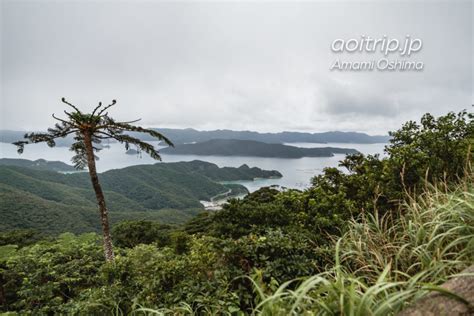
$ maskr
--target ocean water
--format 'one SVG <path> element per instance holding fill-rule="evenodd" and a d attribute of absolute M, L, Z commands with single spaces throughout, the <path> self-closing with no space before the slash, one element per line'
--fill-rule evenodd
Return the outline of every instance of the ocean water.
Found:
<path fill-rule="evenodd" d="M 309 186 L 312 177 L 321 173 L 325 167 L 337 167 L 339 161 L 343 159 L 344 155 L 336 155 L 332 157 L 307 157 L 295 159 L 277 158 L 243 157 L 204 156 L 190 155 L 168 155 L 162 154 L 162 162 L 173 162 L 199 160 L 214 163 L 220 167 L 238 167 L 245 163 L 250 167 L 257 167 L 268 170 L 277 170 L 284 175 L 279 179 L 257 179 L 253 181 L 240 181 L 236 182 L 245 186 L 252 192 L 263 186 L 276 185 L 291 188 L 303 189 Z M 23 154 L 19 155 L 16 151 L 16 147 L 7 143 L 0 143 L 0 158 L 20 158 L 32 160 L 43 159 L 54 161 L 61 161 L 70 164 L 70 160 L 73 154 L 67 147 L 58 147 L 50 148 L 45 144 L 34 144 L 26 146 Z M 106 148 L 98 153 L 97 168 L 99 172 L 135 165 L 158 163 L 145 154 L 140 156 L 125 154 L 124 146 L 117 143 L 110 143 L 110 148 Z M 330 143 L 326 144 L 310 143 L 290 143 L 286 145 L 302 147 L 338 147 L 353 148 L 365 154 L 374 154 L 378 153 L 382 155 L 385 144 L 350 144 Z"/>

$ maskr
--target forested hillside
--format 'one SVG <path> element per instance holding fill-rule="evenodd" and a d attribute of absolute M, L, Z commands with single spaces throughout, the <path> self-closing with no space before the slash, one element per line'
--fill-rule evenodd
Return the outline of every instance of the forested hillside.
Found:
<path fill-rule="evenodd" d="M 443 282 L 474 263 L 474 178 L 473 174 L 474 116 L 471 112 L 449 113 L 438 118 L 426 113 L 419 122 L 408 122 L 391 134 L 392 138 L 384 157 L 358 154 L 349 155 L 339 163 L 345 170 L 326 168 L 323 174 L 314 177 L 310 188 L 303 191 L 295 190 L 278 191 L 271 188 L 263 188 L 240 199 L 231 199 L 221 211 L 200 213 L 183 225 L 171 226 L 155 221 L 121 221 L 112 230 L 116 251 L 114 263 L 105 263 L 99 236 L 95 234 L 74 235 L 69 232 L 58 237 L 42 236 L 30 230 L 14 230 L 0 234 L 0 302 L 3 310 L 21 314 L 182 315 L 395 315 L 419 298 L 435 291 L 461 303 L 467 315 L 473 304 L 465 298 L 440 287 Z M 178 168 L 166 171 L 160 180 L 154 179 L 155 166 L 126 168 L 131 186 L 118 180 L 119 169 L 102 175 L 108 196 L 117 194 L 143 207 L 149 203 L 155 203 L 148 185 L 166 186 L 167 175 L 180 175 Z M 63 175 L 3 166 L 2 180 L 7 175 L 12 184 L 1 184 L 8 190 L 20 185 L 32 192 L 16 196 L 18 200 L 35 193 L 32 185 L 44 175 L 45 194 L 52 201 L 66 186 Z M 72 175 L 75 190 L 64 199 L 80 199 L 85 181 L 81 175 Z M 189 194 L 199 195 L 212 192 L 212 185 L 202 191 L 191 190 L 194 186 L 183 180 Z M 141 199 L 135 199 L 125 190 L 132 190 L 139 185 Z"/>
<path fill-rule="evenodd" d="M 142 165 L 107 171 L 100 175 L 113 222 L 125 219 L 151 219 L 160 220 L 165 223 L 180 223 L 190 218 L 202 209 L 201 200 L 209 200 L 214 196 L 232 190 L 236 195 L 247 191 L 245 187 L 238 185 L 226 186 L 216 181 L 249 180 L 259 177 L 264 178 L 282 175 L 275 171 L 269 171 L 249 167 L 245 165 L 239 168 L 220 168 L 214 164 L 198 161 L 175 163 L 161 163 L 153 165 Z M 90 180 L 87 173 L 62 174 L 60 173 L 13 166 L 0 166 L 0 193 L 2 202 L 0 206 L 1 221 L 0 229 L 23 228 L 34 228 L 48 233 L 69 232 L 79 233 L 90 231 L 98 231 L 100 223 L 96 220 L 96 206 L 94 194 L 90 186 Z"/>

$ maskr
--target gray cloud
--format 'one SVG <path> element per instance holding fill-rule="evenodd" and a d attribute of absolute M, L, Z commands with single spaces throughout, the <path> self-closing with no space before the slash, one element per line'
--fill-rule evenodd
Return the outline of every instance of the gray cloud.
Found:
<path fill-rule="evenodd" d="M 385 93 L 381 93 L 372 86 L 366 86 L 356 83 L 331 82 L 330 84 L 322 85 L 323 89 L 323 94 L 326 98 L 324 111 L 334 116 L 343 115 L 355 115 L 375 117 L 392 117 L 397 115 L 399 111 L 399 105 L 395 96 Z"/>
<path fill-rule="evenodd" d="M 59 99 L 63 96 L 82 106 L 91 108 L 100 100 L 106 101 L 116 97 L 119 101 L 115 113 L 118 118 L 142 117 L 145 126 L 251 129 L 263 131 L 300 130 L 304 131 L 353 130 L 380 133 L 396 128 L 405 120 L 416 119 L 427 111 L 437 115 L 466 108 L 472 103 L 472 55 L 472 1 L 416 2 L 196 2 L 132 1 L 126 2 L 98 1 L 42 1 L 2 0 L 1 5 L 1 92 L 1 128 L 18 129 L 40 129 L 50 125 L 49 113 L 63 111 Z M 402 39 L 407 33 L 423 39 L 424 47 L 414 58 L 425 61 L 426 69 L 420 73 L 331 72 L 328 67 L 337 56 L 328 49 L 333 39 L 357 37 L 363 34 L 375 37 L 385 34 Z M 358 53 L 343 58 L 354 60 L 368 57 Z"/>

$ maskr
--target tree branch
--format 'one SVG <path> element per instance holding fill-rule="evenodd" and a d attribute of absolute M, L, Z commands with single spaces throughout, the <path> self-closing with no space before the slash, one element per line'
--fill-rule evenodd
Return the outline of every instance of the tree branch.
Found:
<path fill-rule="evenodd" d="M 124 131 L 130 131 L 144 133 L 148 134 L 158 139 L 163 141 L 169 146 L 175 147 L 174 146 L 174 144 L 166 137 L 160 133 L 156 131 L 151 129 L 147 129 L 137 126 L 112 121 L 110 124 L 110 127 L 116 128 L 120 129 Z"/>
<path fill-rule="evenodd" d="M 81 114 L 83 113 L 75 106 L 67 101 L 66 100 L 64 97 L 60 100 L 64 103 L 70 106 L 71 107 L 77 112 Z"/>
<path fill-rule="evenodd" d="M 98 114 L 100 117 L 102 113 L 103 113 L 109 108 L 116 104 L 116 100 L 114 100 L 116 99 L 112 100 L 112 103 L 103 108 L 101 111 L 100 110 Z"/>
<path fill-rule="evenodd" d="M 98 106 L 94 109 L 91 116 L 94 116 L 95 112 L 102 106 L 102 102 L 99 102 Z"/>
<path fill-rule="evenodd" d="M 72 125 L 70 122 L 66 121 L 55 116 L 54 112 L 52 115 L 53 118 L 57 120 L 63 122 L 61 123 Z"/>

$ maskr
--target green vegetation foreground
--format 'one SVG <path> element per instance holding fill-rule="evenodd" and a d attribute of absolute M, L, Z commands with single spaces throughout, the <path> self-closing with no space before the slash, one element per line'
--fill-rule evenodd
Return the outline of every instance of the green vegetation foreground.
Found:
<path fill-rule="evenodd" d="M 333 168 L 314 178 L 312 187 L 304 191 L 290 190 L 283 192 L 265 188 L 227 204 L 222 211 L 200 215 L 182 227 L 176 228 L 149 221 L 124 222 L 114 227 L 116 258 L 115 263 L 105 263 L 96 234 L 76 236 L 69 234 L 42 239 L 30 232 L 14 231 L 3 234 L 0 239 L 3 245 L 0 249 L 1 304 L 4 311 L 41 314 L 147 314 L 320 315 L 388 315 L 396 313 L 418 298 L 431 291 L 440 291 L 448 295 L 439 285 L 474 262 L 474 189 L 471 165 L 474 136 L 473 115 L 465 112 L 435 118 L 428 114 L 423 117 L 420 124 L 409 122 L 392 134 L 391 144 L 387 148 L 388 157 L 353 155 L 340 162 L 349 172 L 345 173 Z"/>

